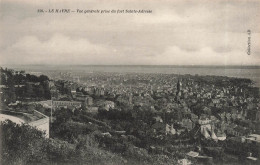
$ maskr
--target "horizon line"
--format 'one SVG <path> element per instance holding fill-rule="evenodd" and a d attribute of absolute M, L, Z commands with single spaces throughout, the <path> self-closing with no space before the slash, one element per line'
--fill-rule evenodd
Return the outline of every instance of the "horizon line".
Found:
<path fill-rule="evenodd" d="M 128 65 L 120 64 L 0 64 L 0 68 L 2 66 L 118 66 L 122 67 L 127 66 L 157 66 L 174 67 L 260 67 L 260 65 L 207 65 L 209 64 L 203 65 L 180 65 L 172 64 L 174 65 L 157 64 L 126 64 Z"/>

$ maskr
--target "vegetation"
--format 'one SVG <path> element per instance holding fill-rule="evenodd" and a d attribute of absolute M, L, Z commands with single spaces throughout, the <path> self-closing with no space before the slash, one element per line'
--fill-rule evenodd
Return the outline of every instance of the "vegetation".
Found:
<path fill-rule="evenodd" d="M 23 71 L 18 72 L 10 69 L 6 69 L 0 68 L 0 84 L 5 86 L 7 87 L 0 89 L 4 91 L 3 94 L 1 98 L 1 102 L 4 103 L 8 104 L 12 102 L 15 102 L 17 99 L 22 100 L 30 99 L 33 100 L 50 99 L 51 96 L 48 82 L 49 78 L 47 76 L 43 75 L 42 75 L 38 77 L 34 75 L 27 74 Z"/>
<path fill-rule="evenodd" d="M 45 139 L 43 133 L 27 125 L 18 125 L 10 121 L 6 121 L 1 124 L 1 138 L 2 144 L 1 163 L 7 165 L 19 164 L 23 165 L 32 164 L 48 164 L 52 163 L 61 164 L 112 164 L 114 163 L 119 164 L 123 164 L 123 158 L 114 154 L 99 148 L 98 149 L 98 144 L 94 139 L 94 138 L 88 135 L 78 137 L 77 143 L 72 144 L 62 140 L 56 138 L 54 139 Z"/>

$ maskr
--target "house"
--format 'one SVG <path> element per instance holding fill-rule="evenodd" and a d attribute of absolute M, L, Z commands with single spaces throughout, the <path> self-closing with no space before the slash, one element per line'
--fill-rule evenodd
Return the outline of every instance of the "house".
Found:
<path fill-rule="evenodd" d="M 172 125 L 165 124 L 161 122 L 155 122 L 157 123 L 153 124 L 151 128 L 152 128 L 153 132 L 157 134 L 164 135 L 172 134 L 172 135 L 176 134 L 176 130 L 172 127 L 174 126 Z"/>
<path fill-rule="evenodd" d="M 256 121 L 260 121 L 260 109 L 259 111 L 257 107 L 256 117 Z"/>
<path fill-rule="evenodd" d="M 98 113 L 98 109 L 100 108 L 96 107 L 88 107 L 87 110 L 87 112 L 94 113 Z"/>
<path fill-rule="evenodd" d="M 157 122 L 151 126 L 152 129 L 154 133 L 159 134 L 166 134 L 166 127 L 164 123 L 160 122 Z"/>
<path fill-rule="evenodd" d="M 205 106 L 202 110 L 203 110 L 204 113 L 210 115 L 212 111 L 211 110 L 211 109 Z"/>
<path fill-rule="evenodd" d="M 125 135 L 126 131 L 114 131 L 115 134 L 123 136 L 121 135 Z"/>
<path fill-rule="evenodd" d="M 186 154 L 186 155 L 194 158 L 199 156 L 199 153 L 197 152 L 191 151 Z"/>
<path fill-rule="evenodd" d="M 104 109 L 108 111 L 109 111 L 111 107 L 112 110 L 115 106 L 115 103 L 112 101 L 105 101 L 103 107 L 104 105 Z"/>
<path fill-rule="evenodd" d="M 82 103 L 77 101 L 52 101 L 52 102 L 51 106 L 56 107 L 68 107 L 66 106 L 80 107 Z"/>
<path fill-rule="evenodd" d="M 199 117 L 201 118 L 198 120 L 198 122 L 201 126 L 202 125 L 206 125 L 211 123 L 211 121 L 206 115 L 203 115 Z"/>
<path fill-rule="evenodd" d="M 220 102 L 220 100 L 218 99 L 212 99 L 212 103 L 215 104 L 219 104 Z"/>
<path fill-rule="evenodd" d="M 226 140 L 226 134 L 224 132 L 218 131 L 216 134 L 217 139 L 221 141 L 222 141 Z"/>
<path fill-rule="evenodd" d="M 165 129 L 166 136 L 168 134 L 172 134 L 172 135 L 176 134 L 176 131 L 173 127 L 173 125 L 170 125 L 166 124 L 166 131 Z"/>
<path fill-rule="evenodd" d="M 248 159 L 245 161 L 247 165 L 248 164 L 257 164 L 257 161 L 258 159 L 254 157 L 250 156 L 246 158 Z"/>
<path fill-rule="evenodd" d="M 251 133 L 250 129 L 244 127 L 238 126 L 233 127 L 231 123 L 227 128 L 227 134 L 234 136 L 246 136 L 250 134 Z"/>
<path fill-rule="evenodd" d="M 76 96 L 76 100 L 80 101 L 85 103 L 85 105 L 89 106 L 93 105 L 93 98 L 87 95 L 85 95 L 81 94 L 83 95 L 78 95 Z"/>
<path fill-rule="evenodd" d="M 246 142 L 251 143 L 255 143 L 256 145 L 256 143 L 260 144 L 260 135 L 258 134 L 252 134 L 248 135 L 248 137 L 246 138 Z"/>
<path fill-rule="evenodd" d="M 210 118 L 211 121 L 213 122 L 217 122 L 218 120 L 215 116 L 211 115 Z"/>
<path fill-rule="evenodd" d="M 225 116 L 227 121 L 230 121 L 232 116 L 231 113 L 226 113 Z"/>
<path fill-rule="evenodd" d="M 189 119 L 182 119 L 182 121 L 180 123 L 182 126 L 183 127 L 189 130 L 190 130 L 196 125 Z"/>
<path fill-rule="evenodd" d="M 177 130 L 177 134 L 179 135 L 183 133 L 184 131 L 185 133 L 185 129 L 184 128 L 180 128 L 178 129 Z"/>
<path fill-rule="evenodd" d="M 102 133 L 100 134 L 104 137 L 112 137 L 112 135 L 108 132 L 104 132 L 106 133 Z"/>
<path fill-rule="evenodd" d="M 198 116 L 193 113 L 190 113 L 190 117 L 191 121 L 195 122 L 194 123 L 198 121 Z"/>
<path fill-rule="evenodd" d="M 159 116 L 154 117 L 152 118 L 157 122 L 161 122 L 162 124 L 163 121 L 161 117 Z"/>
<path fill-rule="evenodd" d="M 179 160 L 178 161 L 178 165 L 191 165 L 192 164 L 190 160 L 186 159 L 181 159 Z"/>

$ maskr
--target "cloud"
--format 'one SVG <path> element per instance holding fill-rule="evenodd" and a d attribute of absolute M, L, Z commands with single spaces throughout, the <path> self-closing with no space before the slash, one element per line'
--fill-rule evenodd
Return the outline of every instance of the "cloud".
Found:
<path fill-rule="evenodd" d="M 237 65 L 257 65 L 260 63 L 260 59 L 257 59 L 257 56 L 253 56 L 247 55 L 246 51 L 244 52 L 237 51 L 235 50 L 226 52 L 222 52 L 221 54 L 215 51 L 208 47 L 206 47 L 198 51 L 192 53 L 188 51 L 183 50 L 175 46 L 171 46 L 166 49 L 164 53 L 160 56 L 155 57 L 154 60 L 156 60 L 158 64 L 165 64 L 166 60 L 164 59 L 167 59 L 167 64 L 184 65 Z"/>
<path fill-rule="evenodd" d="M 109 52 L 110 49 L 106 46 L 102 45 L 94 44 L 90 42 L 86 39 L 71 39 L 70 37 L 60 34 L 55 34 L 49 39 L 44 41 L 40 40 L 35 36 L 26 36 L 17 41 L 17 42 L 0 53 L 3 55 L 3 61 L 13 63 L 31 63 L 29 64 L 36 63 L 48 63 L 49 60 L 58 63 L 63 62 L 68 63 L 73 62 L 81 62 L 83 56 L 83 60 L 87 60 L 87 58 L 92 58 L 96 56 L 104 55 Z"/>
<path fill-rule="evenodd" d="M 79 54 L 87 54 L 91 52 L 91 54 L 97 54 L 104 53 L 106 50 L 105 46 L 103 47 L 100 45 L 96 45 L 91 43 L 86 39 L 80 39 L 74 40 L 68 37 L 61 34 L 55 34 L 53 37 L 46 41 L 40 41 L 37 37 L 33 36 L 28 36 L 24 37 L 21 39 L 11 47 L 11 49 L 15 49 L 23 51 L 30 53 L 36 53 L 43 52 L 47 54 L 74 54 L 72 53 Z"/>
<path fill-rule="evenodd" d="M 127 0 L 123 1 L 109 1 L 99 0 L 98 2 L 91 0 L 84 1 L 80 0 L 72 2 L 68 0 L 62 1 L 57 0 L 53 1 L 34 1 L 2 0 L 1 7 L 0 27 L 0 63 L 18 63 L 27 64 L 32 63 L 97 64 L 196 64 L 202 65 L 207 64 L 255 64 L 260 57 L 260 30 L 259 15 L 260 5 L 260 1 L 209 1 L 201 0 L 200 2 L 194 1 L 131 1 Z M 152 10 L 153 14 L 60 14 L 41 14 L 36 11 L 40 8 L 47 9 L 51 8 L 92 9 L 132 9 L 140 10 L 144 9 Z M 252 32 L 251 37 L 251 56 L 244 56 L 247 48 L 248 36 L 246 32 L 249 28 Z"/>

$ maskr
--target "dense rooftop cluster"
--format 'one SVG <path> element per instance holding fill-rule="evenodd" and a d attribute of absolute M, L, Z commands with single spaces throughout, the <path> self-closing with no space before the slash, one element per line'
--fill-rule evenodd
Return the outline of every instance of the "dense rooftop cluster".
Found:
<path fill-rule="evenodd" d="M 209 162 L 214 163 L 242 163 L 259 160 L 260 128 L 259 89 L 248 79 L 214 76 L 139 73 L 113 73 L 97 72 L 93 73 L 65 71 L 45 72 L 49 77 L 25 75 L 26 80 L 20 81 L 13 80 L 15 83 L 12 91 L 16 94 L 22 85 L 33 84 L 33 91 L 37 92 L 41 85 L 46 88 L 40 97 L 35 97 L 26 86 L 20 96 L 10 100 L 6 94 L 10 91 L 10 85 L 2 83 L 1 89 L 8 99 L 2 101 L 2 107 L 13 110 L 28 106 L 45 114 L 51 118 L 50 137 L 59 139 L 73 145 L 78 145 L 82 138 L 91 137 L 97 144 L 97 148 L 122 156 L 124 158 L 119 162 L 141 164 L 155 162 L 161 164 L 180 163 L 184 162 L 201 163 Z M 10 103 L 16 101 L 21 102 Z"/>

